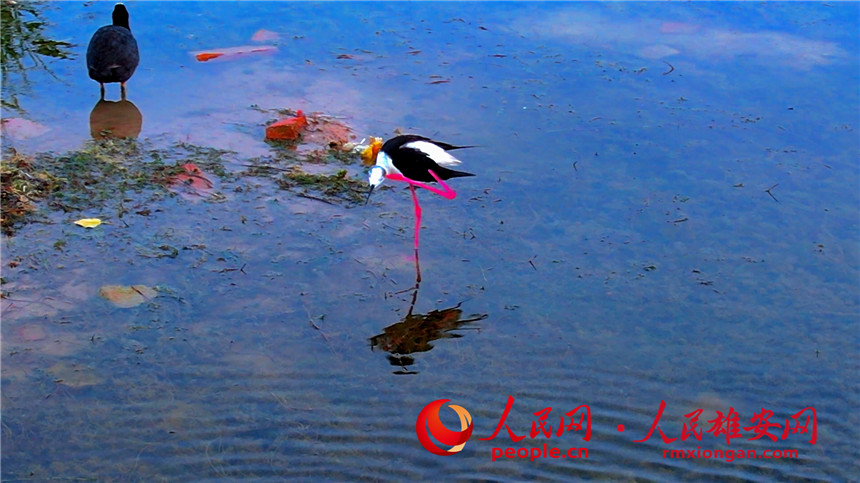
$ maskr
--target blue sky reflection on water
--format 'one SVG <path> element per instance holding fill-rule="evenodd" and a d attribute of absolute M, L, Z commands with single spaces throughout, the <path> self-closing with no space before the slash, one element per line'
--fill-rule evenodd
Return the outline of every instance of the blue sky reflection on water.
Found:
<path fill-rule="evenodd" d="M 371 351 L 367 340 L 407 317 L 412 282 L 411 201 L 401 188 L 381 190 L 367 207 L 334 206 L 296 197 L 262 181 L 224 181 L 224 203 L 197 203 L 178 197 L 155 200 L 151 216 L 127 217 L 85 234 L 68 226 L 83 213 L 55 213 L 3 240 L 3 259 L 28 261 L 15 268 L 4 263 L 3 348 L 3 480 L 58 478 L 135 479 L 327 478 L 338 479 L 511 479 L 842 480 L 857 472 L 858 265 L 858 4 L 628 3 L 128 3 L 131 25 L 141 47 L 141 67 L 129 83 L 129 97 L 144 115 L 140 141 L 157 147 L 182 142 L 231 150 L 234 165 L 265 158 L 272 150 L 260 139 L 271 108 L 304 109 L 338 117 L 363 136 L 391 136 L 396 128 L 480 147 L 462 153 L 463 168 L 479 175 L 452 183 L 461 196 L 451 202 L 420 193 L 425 213 L 416 315 L 455 307 L 476 320 L 432 342 L 432 350 L 412 353 L 414 375 L 395 376 L 384 351 Z M 47 7 L 54 37 L 76 43 L 77 60 L 50 64 L 57 78 L 34 72 L 25 116 L 50 130 L 24 140 L 4 131 L 4 145 L 29 153 L 78 149 L 89 139 L 88 114 L 98 98 L 98 85 L 86 77 L 82 56 L 91 33 L 109 18 L 110 4 L 61 3 Z M 706 433 L 702 441 L 633 443 L 646 434 L 662 399 L 668 404 L 660 425 L 669 437 L 679 436 L 687 413 L 703 407 L 705 421 L 732 407 L 743 419 L 770 408 L 777 424 L 809 405 L 818 411 L 818 442 L 793 434 L 786 439 L 725 442 Z M 592 441 L 570 432 L 546 442 L 555 447 L 587 446 L 590 459 L 490 461 L 492 446 L 542 446 L 541 437 L 512 444 L 503 430 L 494 442 L 480 441 L 494 430 L 509 394 L 516 400 L 506 423 L 519 435 L 528 434 L 536 411 L 553 407 L 548 423 L 583 403 L 592 409 Z M 470 410 L 476 430 L 461 454 L 444 459 L 420 448 L 413 427 L 422 406 L 443 397 Z M 667 460 L 662 450 L 663 449 L 798 449 L 800 460 Z M 246 44 L 260 28 L 279 33 L 275 52 L 225 61 L 195 62 L 191 52 Z M 101 285 L 137 283 L 166 288 L 155 304 L 129 309 L 112 308 L 97 296 Z M 161 243 L 184 248 L 175 259 L 141 256 Z"/>

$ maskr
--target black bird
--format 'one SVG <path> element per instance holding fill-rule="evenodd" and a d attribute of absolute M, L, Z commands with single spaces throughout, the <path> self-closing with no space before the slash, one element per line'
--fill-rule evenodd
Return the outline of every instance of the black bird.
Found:
<path fill-rule="evenodd" d="M 373 164 L 368 178 L 371 188 L 368 199 L 374 188 L 382 183 L 385 178 L 408 183 L 412 194 L 416 219 L 414 245 L 417 260 L 421 215 L 422 211 L 415 190 L 416 186 L 426 189 L 447 199 L 454 199 L 457 193 L 447 185 L 444 180 L 457 177 L 474 176 L 474 174 L 450 169 L 449 166 L 457 166 L 462 162 L 447 151 L 472 147 L 474 146 L 457 146 L 437 141 L 418 135 L 398 135 L 382 144 L 381 139 L 375 139 L 362 153 L 362 158 L 365 164 Z M 439 182 L 441 189 L 427 185 L 426 182 Z"/>
<path fill-rule="evenodd" d="M 104 99 L 105 91 L 104 83 L 120 83 L 122 100 L 126 98 L 125 82 L 132 76 L 139 63 L 139 53 L 137 43 L 130 30 L 128 12 L 122 3 L 117 3 L 112 14 L 113 24 L 101 27 L 93 34 L 88 47 L 86 57 L 89 77 L 100 83 L 101 98 Z"/>

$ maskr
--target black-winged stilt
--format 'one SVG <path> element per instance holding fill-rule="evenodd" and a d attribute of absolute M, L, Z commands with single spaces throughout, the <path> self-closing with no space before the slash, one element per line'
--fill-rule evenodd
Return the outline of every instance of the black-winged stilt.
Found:
<path fill-rule="evenodd" d="M 410 134 L 395 136 L 384 143 L 376 137 L 362 153 L 362 159 L 365 165 L 373 165 L 369 173 L 370 193 L 386 179 L 403 182 L 409 184 L 413 199 L 416 219 L 414 241 L 417 262 L 421 216 L 421 209 L 415 189 L 416 186 L 426 189 L 447 199 L 454 199 L 457 193 L 443 181 L 455 177 L 474 176 L 474 174 L 450 169 L 450 166 L 458 166 L 461 162 L 447 151 L 466 148 L 474 146 L 457 146 L 433 140 L 422 136 Z M 439 182 L 441 189 L 430 186 L 425 182 Z"/>

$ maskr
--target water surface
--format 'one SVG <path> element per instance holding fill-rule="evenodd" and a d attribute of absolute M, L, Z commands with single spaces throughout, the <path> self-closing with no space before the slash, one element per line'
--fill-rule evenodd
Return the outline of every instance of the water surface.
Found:
<path fill-rule="evenodd" d="M 262 178 L 226 177 L 218 183 L 218 202 L 139 193 L 76 213 L 44 207 L 40 219 L 3 238 L 3 479 L 190 480 L 268 479 L 403 480 L 409 479 L 782 481 L 845 480 L 857 473 L 858 265 L 858 5 L 852 4 L 291 3 L 127 3 L 143 60 L 128 86 L 128 97 L 142 113 L 141 147 L 168 149 L 171 164 L 196 159 L 176 143 L 221 149 L 228 170 L 270 159 L 275 149 L 263 141 L 263 128 L 277 108 L 324 113 L 352 126 L 358 138 L 410 131 L 477 148 L 461 152 L 464 169 L 478 175 L 451 182 L 460 195 L 451 202 L 421 191 L 424 214 L 420 258 L 423 279 L 413 305 L 412 210 L 409 191 L 388 184 L 365 206 L 305 199 Z M 49 130 L 25 139 L 4 133 L 3 146 L 27 153 L 76 151 L 90 144 L 89 114 L 98 100 L 98 85 L 87 77 L 83 57 L 90 34 L 110 18 L 110 3 L 44 5 L 50 37 L 72 43 L 77 59 L 49 62 L 52 73 L 32 70 L 19 112 L 4 109 L 4 118 L 27 118 Z M 667 404 L 659 426 L 668 437 L 679 437 L 689 412 L 704 409 L 699 425 L 732 408 L 745 426 L 765 408 L 779 425 L 808 406 L 817 412 L 817 443 L 804 434 L 754 440 L 712 435 L 664 444 L 657 432 L 644 442 L 662 400 Z M 423 406 L 442 397 L 469 410 L 475 433 L 457 456 L 434 456 L 420 446 L 414 427 Z M 578 432 L 529 438 L 535 413 L 551 406 L 549 426 L 583 403 L 591 408 L 591 441 Z M 663 450 L 798 450 L 798 459 L 667 459 Z M 200 63 L 193 52 L 246 45 L 260 28 L 277 33 L 273 52 Z M 587 447 L 588 459 L 491 459 L 492 447 L 543 447 Z M 159 297 L 133 308 L 117 308 L 99 296 L 101 286 L 138 284 L 158 287 Z M 490 442 L 509 395 L 515 398 L 506 424 L 524 440 L 514 444 L 504 429 Z M 71 224 L 86 215 L 108 221 L 92 231 Z M 444 408 L 441 420 L 453 430 L 457 416 Z M 345 166 L 352 178 L 365 176 L 357 162 Z M 418 330 L 408 324 L 434 312 Z M 108 85 L 108 98 L 118 99 L 118 85 Z"/>

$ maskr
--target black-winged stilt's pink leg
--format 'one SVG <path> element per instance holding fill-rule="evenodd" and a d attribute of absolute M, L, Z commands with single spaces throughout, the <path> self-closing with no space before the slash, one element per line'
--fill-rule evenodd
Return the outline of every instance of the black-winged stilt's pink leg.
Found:
<path fill-rule="evenodd" d="M 415 224 L 414 243 L 414 247 L 416 251 L 416 256 L 419 247 L 419 243 L 420 225 L 422 212 L 417 196 L 415 189 L 415 186 L 410 183 L 410 188 L 413 199 L 416 220 Z"/>
<path fill-rule="evenodd" d="M 416 279 L 415 284 L 413 287 L 396 292 L 394 293 L 399 294 L 404 293 L 409 291 L 413 291 L 412 302 L 409 310 L 407 316 L 411 315 L 417 298 L 417 294 L 420 287 L 421 279 L 421 275 L 419 257 L 419 253 L 416 248 L 414 254 L 415 259 Z"/>
<path fill-rule="evenodd" d="M 413 200 L 416 219 L 414 241 L 414 247 L 416 251 L 416 262 L 417 260 L 417 251 L 419 247 L 419 241 L 421 214 L 422 213 L 415 189 L 416 186 L 426 189 L 449 200 L 456 198 L 456 192 L 452 189 L 440 178 L 432 170 L 428 170 L 429 174 L 442 186 L 442 190 L 408 178 L 400 174 L 386 174 L 385 178 L 409 184 Z M 420 268 L 417 276 L 420 281 Z"/>
<path fill-rule="evenodd" d="M 439 190 L 429 186 L 426 186 L 426 188 L 439 195 L 445 198 L 450 200 L 456 198 L 456 192 L 449 186 L 433 171 L 428 169 L 429 174 L 439 183 L 443 190 Z"/>
<path fill-rule="evenodd" d="M 411 185 L 420 187 L 428 190 L 447 199 L 454 199 L 456 196 L 456 192 L 452 189 L 440 178 L 431 170 L 427 171 L 440 183 L 441 189 L 430 186 L 424 183 L 412 180 L 400 174 L 386 174 L 385 177 L 394 181 L 399 181 L 407 183 Z"/>

